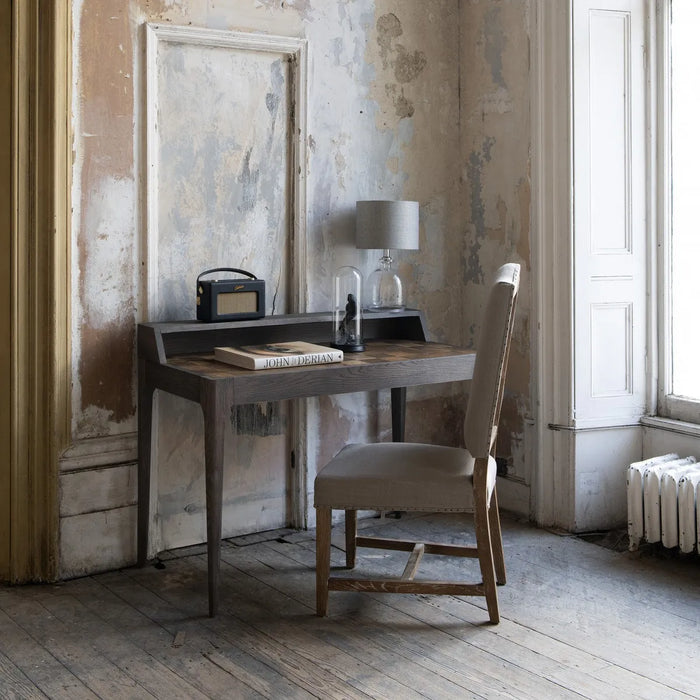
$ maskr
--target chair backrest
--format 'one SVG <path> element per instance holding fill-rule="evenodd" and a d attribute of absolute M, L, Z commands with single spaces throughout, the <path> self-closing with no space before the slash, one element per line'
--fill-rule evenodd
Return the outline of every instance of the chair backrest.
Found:
<path fill-rule="evenodd" d="M 497 272 L 488 297 L 477 345 L 477 353 L 464 426 L 465 446 L 475 458 L 487 458 L 495 441 L 505 382 L 506 368 L 513 327 L 515 304 L 519 287 L 520 265 L 512 263 L 502 265 Z"/>

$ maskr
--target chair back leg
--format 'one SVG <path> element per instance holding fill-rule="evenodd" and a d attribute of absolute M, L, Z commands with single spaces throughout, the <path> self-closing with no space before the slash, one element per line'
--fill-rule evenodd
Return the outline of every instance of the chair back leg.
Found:
<path fill-rule="evenodd" d="M 497 585 L 506 585 L 506 573 L 503 547 L 497 496 L 495 487 L 494 487 L 489 508 L 489 517 L 493 554 Z"/>
<path fill-rule="evenodd" d="M 346 554 L 346 567 L 350 569 L 354 568 L 356 561 L 356 546 L 357 524 L 357 511 L 353 510 L 345 510 L 345 532 Z"/>

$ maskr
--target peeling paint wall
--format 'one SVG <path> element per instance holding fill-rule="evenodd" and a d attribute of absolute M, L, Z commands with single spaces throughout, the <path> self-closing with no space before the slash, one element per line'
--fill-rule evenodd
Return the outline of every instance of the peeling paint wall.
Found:
<path fill-rule="evenodd" d="M 133 379 L 133 352 L 124 350 L 134 346 L 134 242 L 136 195 L 133 155 L 134 86 L 133 79 L 133 38 L 128 4 L 105 2 L 81 12 L 82 2 L 74 5 L 76 40 L 74 62 L 78 64 L 79 89 L 74 96 L 74 109 L 79 116 L 73 176 L 74 228 L 80 234 L 74 238 L 74 354 L 79 381 L 74 381 L 74 434 L 90 438 L 117 429 L 134 429 L 135 393 Z M 105 42 L 105 35 L 115 38 Z"/>
<path fill-rule="evenodd" d="M 143 191 L 139 166 L 143 118 L 143 22 L 273 34 L 305 39 L 309 46 L 307 172 L 308 310 L 330 309 L 333 273 L 338 266 L 354 264 L 367 276 L 376 265 L 380 251 L 361 251 L 354 247 L 354 208 L 359 198 L 414 199 L 421 203 L 420 250 L 397 252 L 396 260 L 407 287 L 409 305 L 424 309 L 433 339 L 470 345 L 477 335 L 485 284 L 499 263 L 507 259 L 522 262 L 524 272 L 501 439 L 515 476 L 527 481 L 529 400 L 529 162 L 527 1 L 405 0 L 74 0 L 73 322 L 73 445 L 62 466 L 62 574 L 71 575 L 127 564 L 135 558 L 135 433 L 136 427 L 135 326 L 143 313 Z M 286 524 L 287 449 L 285 413 L 259 406 L 237 416 L 239 470 L 227 475 L 226 530 L 230 533 Z M 160 508 L 173 525 L 163 539 L 171 547 L 203 538 L 203 503 L 201 438 L 177 427 L 201 421 L 197 407 L 171 397 L 159 403 L 164 428 L 159 435 L 159 452 L 166 465 L 159 488 Z M 390 432 L 388 396 L 371 394 L 324 397 L 309 401 L 309 477 L 348 440 L 386 439 Z M 407 424 L 413 439 L 460 443 L 466 384 L 411 389 Z M 95 511 L 76 504 L 75 493 L 104 490 L 112 472 L 118 493 Z M 181 299 L 166 313 L 194 317 Z M 106 535 L 115 528 L 122 530 L 119 538 Z M 162 256 L 173 247 L 164 239 Z M 252 253 L 248 270 L 259 263 Z M 181 269 L 181 258 L 169 269 Z"/>
<path fill-rule="evenodd" d="M 522 276 L 497 449 L 498 455 L 508 459 L 509 476 L 524 486 L 529 486 L 534 436 L 531 399 L 531 369 L 530 204 L 530 2 L 526 0 L 472 0 L 461 3 L 461 112 L 462 160 L 465 189 L 464 243 L 460 276 L 464 286 L 465 320 L 462 342 L 472 346 L 479 331 L 479 322 L 489 280 L 499 265 L 509 261 L 520 263 Z M 528 499 L 529 493 L 521 488 L 520 499 Z M 511 506 L 529 509 L 526 501 Z"/>

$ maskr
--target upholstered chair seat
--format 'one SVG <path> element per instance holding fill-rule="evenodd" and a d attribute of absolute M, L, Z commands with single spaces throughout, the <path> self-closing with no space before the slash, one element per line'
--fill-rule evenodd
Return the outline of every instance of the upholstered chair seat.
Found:
<path fill-rule="evenodd" d="M 315 505 L 347 510 L 447 512 L 472 512 L 474 507 L 473 490 L 473 478 L 475 459 L 467 449 L 428 444 L 390 443 L 352 444 L 343 448 L 323 471 L 316 483 L 315 494 Z M 487 483 L 488 498 L 491 498 L 496 478 L 496 462 L 489 456 Z"/>

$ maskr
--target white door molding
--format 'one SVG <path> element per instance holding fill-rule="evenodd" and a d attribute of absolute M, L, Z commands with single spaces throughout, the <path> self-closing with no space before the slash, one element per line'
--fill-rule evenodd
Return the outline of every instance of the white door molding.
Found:
<path fill-rule="evenodd" d="M 141 266 L 142 270 L 141 320 L 149 320 L 158 306 L 159 295 L 158 242 L 159 212 L 159 145 L 158 62 L 159 45 L 163 42 L 280 55 L 290 63 L 291 117 L 289 128 L 291 137 L 288 176 L 289 201 L 294 210 L 290 212 L 288 236 L 291 242 L 290 264 L 289 312 L 305 312 L 307 303 L 306 196 L 307 90 L 307 40 L 273 35 L 146 23 L 145 28 L 145 82 L 143 93 L 145 122 L 142 131 L 143 137 L 140 143 L 142 166 Z"/>
<path fill-rule="evenodd" d="M 554 425 L 568 426 L 571 413 L 573 346 L 572 304 L 573 269 L 572 265 L 571 78 L 571 3 L 536 0 L 533 13 L 532 70 L 532 91 L 533 280 L 536 337 L 533 342 L 537 415 L 537 446 L 533 476 L 532 515 L 540 525 L 560 525 L 571 505 L 569 446 L 561 432 L 551 430 Z"/>

